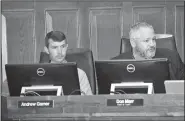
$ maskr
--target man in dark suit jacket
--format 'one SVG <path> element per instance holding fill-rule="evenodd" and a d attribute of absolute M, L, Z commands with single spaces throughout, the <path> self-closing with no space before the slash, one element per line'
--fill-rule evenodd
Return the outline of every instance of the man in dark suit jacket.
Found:
<path fill-rule="evenodd" d="M 174 80 L 184 80 L 184 66 L 182 61 L 179 55 L 176 51 L 168 50 L 169 49 L 156 48 L 155 33 L 153 27 L 147 23 L 144 22 L 138 23 L 132 26 L 129 35 L 130 33 L 130 41 L 132 48 L 132 52 L 129 52 L 123 53 L 111 59 L 143 59 L 162 58 L 168 58 L 169 62 L 170 74 L 171 79 Z"/>

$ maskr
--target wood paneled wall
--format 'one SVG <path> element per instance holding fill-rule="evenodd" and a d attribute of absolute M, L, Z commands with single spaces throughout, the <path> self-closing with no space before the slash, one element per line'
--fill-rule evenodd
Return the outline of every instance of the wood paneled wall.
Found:
<path fill-rule="evenodd" d="M 2 55 L 1 57 L 2 53 L 2 49 L 1 51 L 2 47 L 2 41 L 0 41 L 0 54 L 1 52 L 0 59 L 0 81 L 1 79 L 0 86 L 0 94 L 2 94 L 2 60 L 1 62 L 2 58 Z M 2 18 L 0 21 L 0 26 L 2 26 Z M 1 0 L 0 1 L 0 13 L 1 11 Z M 2 28 L 1 31 L 0 37 L 2 38 Z M 1 116 L 1 108 L 0 110 L 0 118 Z M 0 98 L 0 103 L 1 105 L 1 96 Z M 1 38 L 1 40 L 2 40 L 2 39 Z M 0 106 L 0 107 L 1 107 L 2 106 Z"/>
<path fill-rule="evenodd" d="M 9 11 L 3 12 L 3 14 L 6 18 L 7 28 L 7 36 L 8 54 L 8 63 L 27 63 L 34 62 L 34 58 L 35 42 L 33 37 L 34 37 L 34 15 L 33 10 L 27 10 L 25 11 Z"/>
<path fill-rule="evenodd" d="M 8 63 L 37 63 L 40 57 L 40 53 L 43 49 L 44 45 L 44 39 L 47 32 L 53 30 L 58 30 L 62 31 L 66 34 L 69 45 L 69 48 L 83 47 L 92 49 L 94 56 L 95 60 L 105 59 L 109 59 L 119 54 L 119 49 L 120 45 L 121 37 L 128 37 L 129 28 L 133 24 L 139 21 L 145 21 L 153 25 L 156 32 L 161 34 L 164 33 L 171 34 L 175 35 L 178 51 L 183 61 L 184 61 L 184 2 L 162 1 L 153 1 L 149 2 L 143 1 L 132 2 L 122 1 L 111 1 L 107 2 L 89 1 L 85 0 L 81 1 L 76 0 L 68 2 L 66 1 L 54 2 L 38 0 L 30 0 L 29 2 L 11 1 L 13 2 L 4 1 L 2 4 L 2 14 L 6 17 L 7 23 L 7 30 L 8 52 Z"/>

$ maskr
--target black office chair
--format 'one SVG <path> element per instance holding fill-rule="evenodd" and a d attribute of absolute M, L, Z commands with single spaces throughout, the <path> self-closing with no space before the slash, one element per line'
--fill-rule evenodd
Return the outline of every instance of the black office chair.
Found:
<path fill-rule="evenodd" d="M 156 47 L 159 48 L 164 48 L 169 49 L 175 51 L 179 54 L 177 49 L 176 44 L 175 37 L 173 35 L 169 34 L 156 34 L 156 39 L 157 37 L 156 42 Z M 127 38 L 122 38 L 121 41 L 120 48 L 120 52 L 119 54 L 132 51 L 132 46 L 131 48 L 130 40 Z M 184 66 L 185 68 L 185 63 Z"/>
<path fill-rule="evenodd" d="M 167 34 L 157 34 L 156 37 L 157 38 L 156 41 L 156 47 L 159 48 L 166 48 L 168 49 L 177 51 L 176 45 L 175 38 L 173 35 Z M 130 40 L 127 38 L 122 38 L 121 40 L 120 51 L 120 55 L 121 53 L 130 52 L 132 50 L 131 43 L 130 45 Z"/>
<path fill-rule="evenodd" d="M 81 69 L 86 72 L 92 91 L 93 94 L 96 94 L 96 87 L 95 70 L 94 61 L 92 51 L 90 49 L 80 48 L 76 48 L 74 49 L 69 49 L 67 50 L 66 59 L 69 62 L 75 62 L 77 63 L 77 67 Z M 40 63 L 48 63 L 50 61 L 49 56 L 47 53 L 43 52 L 41 52 L 40 57 Z"/>

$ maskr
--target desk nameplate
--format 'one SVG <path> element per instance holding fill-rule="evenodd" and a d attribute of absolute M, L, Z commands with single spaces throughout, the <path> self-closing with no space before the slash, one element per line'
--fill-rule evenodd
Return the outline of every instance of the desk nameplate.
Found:
<path fill-rule="evenodd" d="M 34 101 L 36 100 L 32 101 L 18 101 L 18 108 L 54 108 L 54 100 L 42 100 Z"/>
<path fill-rule="evenodd" d="M 107 106 L 143 106 L 144 101 L 142 100 L 144 99 L 107 99 Z"/>

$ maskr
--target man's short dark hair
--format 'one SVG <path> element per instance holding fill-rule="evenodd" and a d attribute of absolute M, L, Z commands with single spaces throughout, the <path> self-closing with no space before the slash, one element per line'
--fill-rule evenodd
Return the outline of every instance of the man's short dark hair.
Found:
<path fill-rule="evenodd" d="M 53 39 L 52 40 L 57 42 L 66 41 L 67 43 L 66 38 L 66 37 L 64 33 L 60 31 L 52 31 L 48 33 L 47 34 L 45 38 L 45 46 L 48 47 L 49 45 L 49 39 Z"/>

